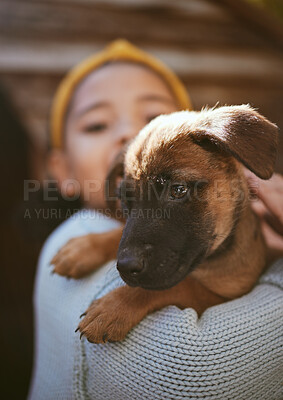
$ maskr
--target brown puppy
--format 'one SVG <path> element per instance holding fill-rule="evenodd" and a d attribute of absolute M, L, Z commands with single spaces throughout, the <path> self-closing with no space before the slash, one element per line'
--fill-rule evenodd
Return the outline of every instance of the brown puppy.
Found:
<path fill-rule="evenodd" d="M 275 161 L 277 142 L 277 127 L 247 105 L 226 107 L 198 112 L 180 112 L 158 117 L 143 129 L 127 150 L 124 163 L 124 178 L 120 187 L 120 193 L 122 208 L 127 218 L 118 252 L 117 268 L 127 285 L 119 288 L 91 304 L 78 328 L 89 341 L 96 343 L 122 340 L 130 330 L 149 313 L 168 305 L 175 305 L 181 308 L 192 307 L 200 314 L 207 308 L 245 294 L 253 287 L 266 266 L 265 247 L 257 218 L 249 206 L 248 190 L 243 171 L 243 164 L 261 178 L 266 179 L 271 177 Z M 64 269 L 72 247 L 81 240 L 90 247 L 97 235 L 88 235 L 83 238 L 75 239 L 54 257 L 55 273 L 74 275 L 79 273 Z M 114 240 L 112 248 L 103 245 L 101 251 L 97 249 L 100 259 L 96 264 L 87 263 L 84 273 L 94 269 L 100 261 L 115 257 L 115 251 L 121 231 L 104 234 L 107 240 Z M 111 172 L 112 183 L 121 166 Z M 74 271 L 80 270 L 73 264 Z"/>

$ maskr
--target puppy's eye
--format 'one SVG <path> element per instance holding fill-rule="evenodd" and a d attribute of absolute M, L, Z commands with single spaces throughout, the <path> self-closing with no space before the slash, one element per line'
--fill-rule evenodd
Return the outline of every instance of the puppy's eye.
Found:
<path fill-rule="evenodd" d="M 188 187 L 184 185 L 173 185 L 170 189 L 170 198 L 173 199 L 180 199 L 182 198 L 186 195 L 188 191 Z"/>

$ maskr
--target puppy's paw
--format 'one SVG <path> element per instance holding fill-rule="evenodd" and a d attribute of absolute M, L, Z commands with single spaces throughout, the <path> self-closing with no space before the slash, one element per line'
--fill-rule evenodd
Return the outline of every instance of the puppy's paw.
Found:
<path fill-rule="evenodd" d="M 119 296 L 120 289 L 124 289 L 124 287 L 115 290 L 100 299 L 94 301 L 83 315 L 85 316 L 77 328 L 81 333 L 81 337 L 85 336 L 89 342 L 96 343 L 114 342 L 123 340 L 130 330 L 141 321 L 146 314 L 141 313 L 140 310 L 136 310 L 132 305 L 124 301 L 123 295 Z"/>
<path fill-rule="evenodd" d="M 101 238 L 102 235 L 98 234 L 92 234 L 71 239 L 65 244 L 53 258 L 50 263 L 54 266 L 53 272 L 66 277 L 77 279 L 84 277 L 92 272 L 108 261 L 104 250 L 107 245 Z"/>

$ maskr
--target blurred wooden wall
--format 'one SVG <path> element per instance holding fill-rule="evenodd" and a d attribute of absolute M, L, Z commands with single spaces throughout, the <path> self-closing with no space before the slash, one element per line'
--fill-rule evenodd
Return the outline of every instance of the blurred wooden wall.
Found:
<path fill-rule="evenodd" d="M 283 29 L 279 22 L 266 12 L 240 0 L 40 0 L 0 0 L 0 77 L 8 88 L 24 122 L 38 146 L 38 150 L 46 148 L 48 130 L 47 121 L 51 99 L 58 83 L 67 70 L 83 58 L 100 49 L 108 42 L 118 37 L 125 38 L 158 56 L 176 71 L 185 83 L 191 95 L 195 108 L 199 109 L 204 105 L 250 103 L 279 126 L 283 127 L 283 114 L 281 110 L 283 98 Z M 278 168 L 283 173 L 283 145 L 281 141 Z"/>

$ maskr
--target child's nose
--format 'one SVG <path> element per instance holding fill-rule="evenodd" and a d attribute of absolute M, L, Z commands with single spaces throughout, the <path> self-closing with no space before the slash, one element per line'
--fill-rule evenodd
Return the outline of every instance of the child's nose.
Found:
<path fill-rule="evenodd" d="M 120 145 L 124 145 L 129 141 L 135 137 L 138 133 L 140 129 L 134 124 L 128 124 L 120 127 L 117 137 L 117 140 Z"/>

